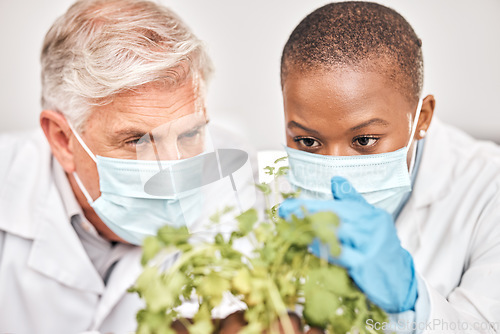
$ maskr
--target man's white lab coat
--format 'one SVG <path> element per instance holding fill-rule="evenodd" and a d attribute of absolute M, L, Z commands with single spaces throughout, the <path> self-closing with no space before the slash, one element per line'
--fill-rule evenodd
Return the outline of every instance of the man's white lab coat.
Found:
<path fill-rule="evenodd" d="M 104 333 L 128 333 L 136 330 L 135 314 L 142 304 L 136 294 L 129 294 L 125 291 L 133 284 L 141 270 L 140 262 L 141 248 L 133 248 L 117 263 L 106 287 L 87 255 L 75 231 L 69 221 L 59 194 L 54 183 L 51 165 L 54 161 L 47 143 L 41 132 L 27 134 L 23 140 L 3 135 L 0 145 L 1 162 L 0 170 L 0 333 L 33 334 L 81 333 L 87 330 L 98 330 Z"/>
<path fill-rule="evenodd" d="M 68 217 L 53 178 L 52 164 L 57 163 L 50 152 L 50 148 L 41 131 L 0 137 L 0 333 L 31 334 L 73 334 L 87 332 L 122 334 L 131 333 L 136 330 L 136 313 L 144 305 L 136 294 L 126 293 L 127 289 L 132 286 L 142 270 L 140 263 L 141 247 L 131 248 L 115 266 L 106 286 L 85 251 Z M 243 141 L 224 129 L 213 126 L 211 128 L 216 147 L 240 147 L 250 154 L 250 165 L 256 161 L 251 150 Z M 218 194 L 217 201 L 225 204 L 227 195 L 234 196 L 231 187 L 227 192 Z M 246 179 L 243 191 L 254 190 L 253 181 Z M 217 186 L 225 189 L 224 184 Z"/>

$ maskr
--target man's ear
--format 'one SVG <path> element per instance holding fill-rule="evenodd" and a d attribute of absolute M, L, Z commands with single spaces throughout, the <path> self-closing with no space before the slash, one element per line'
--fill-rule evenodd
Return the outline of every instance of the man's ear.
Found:
<path fill-rule="evenodd" d="M 67 173 L 71 173 L 75 171 L 75 166 L 73 157 L 72 138 L 72 132 L 64 116 L 59 112 L 52 110 L 43 110 L 40 115 L 40 123 L 51 148 L 52 153 Z"/>
<path fill-rule="evenodd" d="M 433 95 L 427 95 L 423 100 L 417 128 L 416 131 L 416 136 L 415 134 L 417 140 L 424 138 L 427 132 L 432 120 L 436 102 Z"/>

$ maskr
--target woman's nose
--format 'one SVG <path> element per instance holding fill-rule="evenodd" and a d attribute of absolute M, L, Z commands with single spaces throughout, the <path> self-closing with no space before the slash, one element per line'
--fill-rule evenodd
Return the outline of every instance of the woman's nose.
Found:
<path fill-rule="evenodd" d="M 326 151 L 327 153 L 325 154 L 332 156 L 346 156 L 350 155 L 349 152 L 349 150 L 342 145 L 338 144 L 329 144 Z"/>

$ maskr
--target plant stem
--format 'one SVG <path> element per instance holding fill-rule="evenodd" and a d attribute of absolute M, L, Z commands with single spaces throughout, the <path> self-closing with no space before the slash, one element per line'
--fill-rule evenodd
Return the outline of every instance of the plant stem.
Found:
<path fill-rule="evenodd" d="M 272 280 L 268 280 L 268 289 L 269 295 L 274 306 L 275 310 L 278 315 L 279 319 L 285 330 L 285 333 L 294 333 L 293 326 L 289 317 L 287 311 L 286 307 L 283 302 L 275 284 L 274 284 Z M 284 313 L 287 316 L 283 316 Z"/>

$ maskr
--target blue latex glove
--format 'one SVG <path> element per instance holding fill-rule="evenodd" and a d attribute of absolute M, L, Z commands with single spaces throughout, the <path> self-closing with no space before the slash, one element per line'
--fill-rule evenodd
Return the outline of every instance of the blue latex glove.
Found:
<path fill-rule="evenodd" d="M 340 219 L 340 223 L 337 233 L 341 246 L 341 253 L 339 257 L 329 257 L 329 262 L 345 267 L 354 281 L 371 301 L 389 313 L 397 313 L 414 309 L 417 298 L 417 281 L 412 257 L 401 245 L 397 235 L 392 216 L 384 210 L 375 207 L 367 202 L 352 186 L 347 180 L 341 177 L 333 177 L 331 181 L 333 200 L 316 200 L 288 199 L 283 202 L 279 209 L 279 215 L 285 219 L 289 219 L 292 214 L 301 217 L 304 208 L 310 213 L 329 211 L 336 213 Z M 320 257 L 320 248 L 324 246 L 316 239 L 311 245 L 310 250 L 316 256 Z"/>

